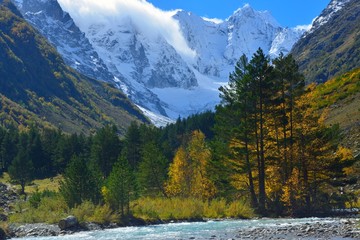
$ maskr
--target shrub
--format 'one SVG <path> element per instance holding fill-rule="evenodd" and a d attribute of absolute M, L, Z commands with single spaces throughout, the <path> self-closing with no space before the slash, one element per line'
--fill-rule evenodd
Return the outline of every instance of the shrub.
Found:
<path fill-rule="evenodd" d="M 242 201 L 233 201 L 235 202 L 231 202 L 227 208 L 226 212 L 226 216 L 230 218 L 250 218 L 254 216 L 255 216 L 254 211 L 246 202 Z"/>
<path fill-rule="evenodd" d="M 226 217 L 226 213 L 227 205 L 226 200 L 222 199 L 216 200 L 216 199 L 209 202 L 207 203 L 209 204 L 205 204 L 204 209 L 204 216 L 208 218 L 222 218 Z"/>
<path fill-rule="evenodd" d="M 119 222 L 120 217 L 117 213 L 113 212 L 109 205 L 105 205 L 97 205 L 93 214 L 89 219 L 89 221 L 107 225 L 107 224 L 112 223 Z"/>
<path fill-rule="evenodd" d="M 79 222 L 95 222 L 101 224 L 107 224 L 117 222 L 119 221 L 119 215 L 111 210 L 111 208 L 107 205 L 96 205 L 89 201 L 84 201 L 83 203 L 76 207 L 71 210 L 72 215 L 73 215 L 77 218 Z"/>
<path fill-rule="evenodd" d="M 26 223 L 43 223 L 41 222 L 50 223 L 58 223 L 59 220 L 66 217 L 68 210 L 67 206 L 63 198 L 58 195 L 54 196 L 41 198 L 40 202 L 36 202 L 35 207 L 33 202 L 20 202 L 16 204 L 15 209 L 16 213 L 9 215 L 9 222 Z"/>
<path fill-rule="evenodd" d="M 228 204 L 224 199 L 216 199 L 209 201 L 202 201 L 197 199 L 187 198 L 142 198 L 132 202 L 133 215 L 138 218 L 141 218 L 148 221 L 160 219 L 165 221 L 172 220 L 187 220 L 203 218 L 203 217 L 210 218 L 222 218 L 226 217 L 239 218 L 249 218 L 254 216 L 254 212 L 246 202 L 240 201 L 233 202 Z"/>

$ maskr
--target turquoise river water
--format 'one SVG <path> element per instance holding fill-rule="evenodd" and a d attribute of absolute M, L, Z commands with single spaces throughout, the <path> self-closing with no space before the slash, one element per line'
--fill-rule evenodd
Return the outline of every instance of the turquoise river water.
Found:
<path fill-rule="evenodd" d="M 23 240 L 118 240 L 157 240 L 190 239 L 210 239 L 212 238 L 231 239 L 243 228 L 252 228 L 277 226 L 275 227 L 283 226 L 283 227 L 300 224 L 311 224 L 318 221 L 324 222 L 325 221 L 334 221 L 331 219 L 303 218 L 305 219 L 268 219 L 246 220 L 232 220 L 180 223 L 174 223 L 137 227 L 127 227 L 97 231 L 82 232 L 71 235 L 52 237 L 32 237 L 20 238 Z"/>

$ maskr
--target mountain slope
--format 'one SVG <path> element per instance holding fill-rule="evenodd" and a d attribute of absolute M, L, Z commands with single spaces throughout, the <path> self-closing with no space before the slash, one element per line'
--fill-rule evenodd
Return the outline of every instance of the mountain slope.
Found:
<path fill-rule="evenodd" d="M 326 115 L 326 123 L 330 125 L 339 124 L 343 132 L 343 144 L 353 150 L 354 154 L 360 155 L 360 107 L 360 68 L 357 68 L 343 75 L 329 80 L 324 83 L 317 86 L 312 93 L 313 108 L 325 111 Z"/>
<path fill-rule="evenodd" d="M 123 133 L 131 121 L 148 121 L 137 108 L 133 106 L 121 92 L 108 84 L 99 82 L 83 76 L 66 66 L 61 57 L 49 43 L 23 19 L 21 15 L 9 0 L 0 1 L 0 93 L 2 98 L 1 111 L 6 124 L 11 119 L 15 125 L 28 125 L 35 114 L 41 122 L 35 119 L 32 123 L 43 125 L 51 125 L 62 129 L 67 132 L 79 132 L 88 133 L 109 123 L 115 123 Z M 11 108 L 16 105 L 16 111 Z"/>
<path fill-rule="evenodd" d="M 166 113 L 161 105 L 164 105 L 156 96 L 144 86 L 136 82 L 131 82 L 123 76 L 121 72 L 115 70 L 113 63 L 108 66 L 113 70 L 111 72 L 105 62 L 107 59 L 100 58 L 98 54 L 83 32 L 77 26 L 69 14 L 63 11 L 57 0 L 13 0 L 26 20 L 40 32 L 56 48 L 63 58 L 66 64 L 70 66 L 86 76 L 114 84 L 130 97 L 134 103 L 152 109 L 160 113 Z"/>
<path fill-rule="evenodd" d="M 105 15 L 98 9 L 88 9 L 98 17 L 86 18 L 85 14 L 79 14 L 74 10 L 79 8 L 64 9 L 70 11 L 70 15 L 63 11 L 56 0 L 13 0 L 17 5 L 24 16 L 29 22 L 47 37 L 63 56 L 67 64 L 75 67 L 82 73 L 88 76 L 95 76 L 84 69 L 91 69 L 93 65 L 92 59 L 97 53 L 97 61 L 112 77 L 103 78 L 103 75 L 94 73 L 97 79 L 113 82 L 127 94 L 129 98 L 152 117 L 154 113 L 174 119 L 180 116 L 184 117 L 204 110 L 213 109 L 215 105 L 219 103 L 218 92 L 219 86 L 227 83 L 229 71 L 233 71 L 235 62 L 244 53 L 250 57 L 260 46 L 274 57 L 281 51 L 288 53 L 294 43 L 305 30 L 282 28 L 271 16 L 268 12 L 261 12 L 253 10 L 249 5 L 245 5 L 226 20 L 221 23 L 215 23 L 185 11 L 178 11 L 170 18 L 163 22 L 170 21 L 178 27 L 179 31 L 176 36 L 183 39 L 186 50 L 185 55 L 173 42 L 169 41 L 164 31 L 149 29 L 144 29 L 147 24 L 144 19 L 142 24 L 133 16 L 125 14 L 117 14 L 118 9 L 114 9 L 114 14 L 110 13 Z"/>
<path fill-rule="evenodd" d="M 314 22 L 311 30 L 293 46 L 292 52 L 299 65 L 300 70 L 303 72 L 308 82 L 323 82 L 337 75 L 340 75 L 360 65 L 360 0 L 332 0 L 328 6 Z"/>

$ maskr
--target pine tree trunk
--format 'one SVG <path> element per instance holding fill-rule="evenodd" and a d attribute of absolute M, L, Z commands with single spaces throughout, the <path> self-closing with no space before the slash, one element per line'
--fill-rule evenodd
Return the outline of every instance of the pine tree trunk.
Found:
<path fill-rule="evenodd" d="M 259 176 L 259 207 L 260 213 L 264 214 L 265 212 L 265 203 L 266 199 L 265 186 L 265 164 L 264 143 L 264 120 L 263 113 L 264 115 L 263 91 L 262 86 L 263 82 L 261 77 L 260 79 L 259 86 L 259 109 L 260 117 L 259 121 L 260 125 L 259 127 L 260 133 L 260 137 L 259 141 L 260 145 L 260 155 Z"/>

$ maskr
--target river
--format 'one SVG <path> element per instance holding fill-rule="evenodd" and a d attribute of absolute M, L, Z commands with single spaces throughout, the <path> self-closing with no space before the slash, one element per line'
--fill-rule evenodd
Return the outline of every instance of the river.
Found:
<path fill-rule="evenodd" d="M 138 227 L 127 227 L 97 231 L 81 232 L 70 235 L 51 237 L 30 237 L 20 238 L 23 240 L 100 240 L 162 240 L 187 239 L 270 239 L 271 237 L 277 239 L 357 239 L 358 229 L 347 229 L 348 233 L 343 233 L 339 226 L 343 224 L 344 226 L 348 225 L 345 219 L 333 219 L 305 218 L 303 219 L 268 219 L 246 220 L 231 220 L 183 223 L 171 223 L 167 224 Z M 331 232 L 335 233 L 331 235 L 325 235 Z M 348 232 L 357 232 L 352 235 Z M 295 229 L 292 233 L 291 229 Z"/>

